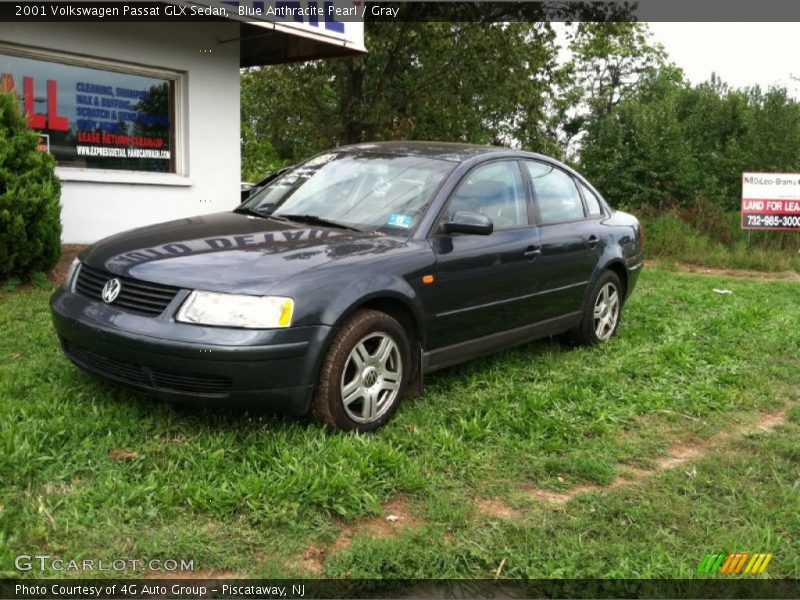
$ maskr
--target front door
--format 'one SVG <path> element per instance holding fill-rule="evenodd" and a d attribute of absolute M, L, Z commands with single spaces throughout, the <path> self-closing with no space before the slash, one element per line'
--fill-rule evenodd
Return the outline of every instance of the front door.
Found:
<path fill-rule="evenodd" d="M 425 301 L 431 312 L 427 348 L 434 349 L 520 327 L 532 321 L 533 292 L 535 288 L 534 265 L 538 257 L 540 243 L 538 231 L 532 224 L 531 211 L 519 163 L 515 160 L 502 160 L 476 167 L 461 182 L 449 200 L 444 219 L 450 219 L 458 211 L 470 211 L 484 214 L 492 219 L 495 231 L 489 235 L 453 234 L 433 234 L 431 241 L 436 257 L 436 284 L 427 287 Z"/>

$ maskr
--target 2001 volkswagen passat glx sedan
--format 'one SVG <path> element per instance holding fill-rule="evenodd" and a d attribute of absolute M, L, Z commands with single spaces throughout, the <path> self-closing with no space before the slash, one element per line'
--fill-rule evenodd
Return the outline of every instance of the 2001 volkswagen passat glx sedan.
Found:
<path fill-rule="evenodd" d="M 570 332 L 581 344 L 606 341 L 616 332 L 624 302 L 630 296 L 643 263 L 641 226 L 634 216 L 611 209 L 586 180 L 563 164 L 541 155 L 492 147 L 410 142 L 355 145 L 323 153 L 266 181 L 234 212 L 206 215 L 137 229 L 104 239 L 84 251 L 51 301 L 53 320 L 65 352 L 78 367 L 168 400 L 261 408 L 311 416 L 339 429 L 373 430 L 388 421 L 405 395 L 420 393 L 422 374 L 540 337 Z"/>

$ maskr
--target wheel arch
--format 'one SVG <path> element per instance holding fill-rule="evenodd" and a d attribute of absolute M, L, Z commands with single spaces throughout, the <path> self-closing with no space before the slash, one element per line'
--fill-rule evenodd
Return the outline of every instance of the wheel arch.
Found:
<path fill-rule="evenodd" d="M 407 335 L 411 357 L 411 366 L 407 391 L 407 396 L 419 396 L 422 391 L 422 376 L 421 365 L 422 349 L 424 345 L 424 329 L 421 316 L 411 300 L 397 293 L 385 292 L 379 292 L 359 299 L 350 304 L 339 316 L 334 326 L 334 330 L 338 329 L 359 310 L 375 310 L 390 316 L 399 322 Z"/>
<path fill-rule="evenodd" d="M 627 298 L 628 292 L 628 271 L 626 266 L 621 259 L 614 259 L 606 264 L 604 268 L 598 272 L 598 277 L 605 271 L 613 271 L 618 277 L 622 286 L 622 294 L 623 302 Z"/>

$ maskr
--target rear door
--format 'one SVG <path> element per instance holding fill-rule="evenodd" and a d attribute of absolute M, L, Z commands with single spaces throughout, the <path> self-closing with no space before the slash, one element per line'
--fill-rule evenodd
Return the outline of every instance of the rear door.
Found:
<path fill-rule="evenodd" d="M 545 319 L 580 311 L 588 283 L 600 256 L 601 244 L 598 234 L 597 218 L 588 215 L 575 180 L 572 175 L 556 166 L 543 161 L 527 160 L 524 163 L 531 180 L 534 194 L 534 207 L 540 235 L 541 255 L 537 271 L 542 291 L 537 317 Z"/>

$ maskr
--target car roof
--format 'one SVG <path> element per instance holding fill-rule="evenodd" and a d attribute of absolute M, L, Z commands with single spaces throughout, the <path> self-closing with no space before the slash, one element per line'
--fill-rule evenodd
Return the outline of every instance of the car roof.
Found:
<path fill-rule="evenodd" d="M 421 156 L 457 162 L 461 162 L 474 157 L 486 154 L 516 152 L 508 148 L 496 146 L 446 142 L 418 141 L 390 141 L 386 142 L 379 142 L 363 143 L 345 146 L 336 149 L 345 152 L 371 152 L 392 154 Z M 533 153 L 520 152 L 518 153 L 533 156 Z"/>
<path fill-rule="evenodd" d="M 418 156 L 461 163 L 480 156 L 495 156 L 499 158 L 514 158 L 533 159 L 546 162 L 555 165 L 576 177 L 583 183 L 588 184 L 585 178 L 573 168 L 559 160 L 549 156 L 538 153 L 498 146 L 448 142 L 420 141 L 384 141 L 355 144 L 339 147 L 335 151 L 343 152 L 389 154 L 400 156 Z"/>

